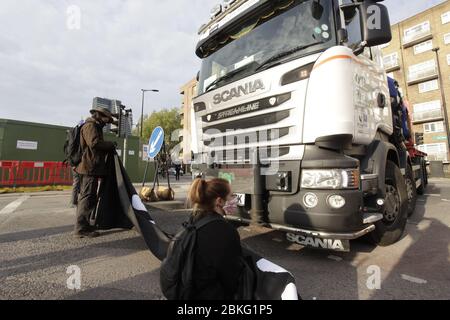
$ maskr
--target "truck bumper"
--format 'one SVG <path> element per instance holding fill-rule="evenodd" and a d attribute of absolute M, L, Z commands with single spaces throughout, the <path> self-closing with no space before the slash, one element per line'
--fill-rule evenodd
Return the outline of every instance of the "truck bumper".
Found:
<path fill-rule="evenodd" d="M 361 237 L 368 233 L 372 232 L 375 228 L 374 224 L 370 224 L 364 228 L 358 231 L 343 233 L 328 232 L 324 231 L 309 230 L 301 228 L 291 227 L 285 225 L 281 225 L 273 223 L 266 223 L 265 226 L 275 230 L 283 231 L 284 232 L 303 235 L 311 237 L 315 237 L 323 239 L 328 239 L 351 240 L 356 239 Z M 236 221 L 242 223 L 251 223 L 251 220 L 245 219 L 240 217 L 227 215 L 225 219 L 232 221 Z"/>
<path fill-rule="evenodd" d="M 364 211 L 364 193 L 363 186 L 367 184 L 366 189 L 372 188 L 370 181 L 363 179 L 360 189 L 319 190 L 301 189 L 301 172 L 305 169 L 350 169 L 359 168 L 359 160 L 337 152 L 312 146 L 306 146 L 303 160 L 282 161 L 278 163 L 278 172 L 273 175 L 260 176 L 255 181 L 255 173 L 260 171 L 249 165 L 220 165 L 213 168 L 204 166 L 200 169 L 206 178 L 220 177 L 229 180 L 235 193 L 245 194 L 245 207 L 240 210 L 239 218 L 244 220 L 252 218 L 255 223 L 255 217 L 251 215 L 253 199 L 257 193 L 259 197 L 262 191 L 266 216 L 258 222 L 264 221 L 266 225 L 274 229 L 324 238 L 345 239 L 349 240 L 357 238 L 374 230 L 373 223 L 383 218 L 378 212 L 369 214 Z M 334 195 L 342 196 L 345 200 L 345 205 L 339 209 L 332 208 L 328 203 L 328 198 Z M 313 193 L 318 199 L 317 205 L 312 208 L 307 207 L 304 200 L 307 193 Z M 285 178 L 280 184 L 280 176 Z M 263 183 L 261 188 L 257 182 Z"/>

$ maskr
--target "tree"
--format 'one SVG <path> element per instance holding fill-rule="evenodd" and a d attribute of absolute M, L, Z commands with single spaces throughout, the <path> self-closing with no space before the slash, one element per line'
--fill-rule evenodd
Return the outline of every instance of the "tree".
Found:
<path fill-rule="evenodd" d="M 161 126 L 163 128 L 165 135 L 165 140 L 167 151 L 171 150 L 175 145 L 179 143 L 177 135 L 176 140 L 171 137 L 177 130 L 182 128 L 181 121 L 181 116 L 178 108 L 173 108 L 171 109 L 165 109 L 160 111 L 154 112 L 144 117 L 143 133 L 143 137 L 144 141 L 148 141 L 152 132 L 157 126 Z"/>

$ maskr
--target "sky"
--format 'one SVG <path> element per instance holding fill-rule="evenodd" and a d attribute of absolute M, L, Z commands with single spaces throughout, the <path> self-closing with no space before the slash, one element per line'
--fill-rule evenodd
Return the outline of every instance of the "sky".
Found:
<path fill-rule="evenodd" d="M 143 0 L 1 0 L 0 9 L 0 118 L 72 126 L 88 115 L 94 96 L 121 100 L 124 105 L 133 109 L 135 124 L 141 113 L 141 89 L 159 89 L 160 93 L 146 93 L 145 104 L 145 114 L 163 108 L 181 107 L 180 87 L 195 76 L 200 67 L 200 61 L 194 53 L 197 40 L 197 32 L 200 26 L 208 20 L 210 9 L 219 2 L 204 0 L 173 0 L 167 1 Z M 444 1 L 440 0 L 387 0 L 383 3 L 388 7 L 393 24 Z"/>

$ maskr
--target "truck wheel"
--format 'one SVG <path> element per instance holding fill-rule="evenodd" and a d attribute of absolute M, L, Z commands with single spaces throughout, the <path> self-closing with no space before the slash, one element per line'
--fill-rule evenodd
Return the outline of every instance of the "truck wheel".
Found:
<path fill-rule="evenodd" d="M 412 216 L 414 212 L 417 198 L 417 192 L 416 185 L 414 177 L 411 166 L 407 165 L 405 177 L 405 182 L 407 190 L 408 206 L 408 217 Z"/>
<path fill-rule="evenodd" d="M 385 182 L 386 188 L 385 207 L 384 205 L 383 219 L 375 223 L 375 230 L 369 234 L 371 242 L 380 246 L 387 246 L 399 241 L 405 229 L 407 220 L 408 208 L 408 201 L 406 187 L 402 174 L 398 166 L 393 161 L 387 161 L 386 172 L 386 178 Z"/>
<path fill-rule="evenodd" d="M 421 185 L 417 188 L 417 192 L 419 195 L 423 195 L 425 193 L 425 189 L 428 181 L 427 177 L 426 166 L 425 162 L 422 159 L 421 164 L 421 171 L 420 175 L 421 181 Z"/>

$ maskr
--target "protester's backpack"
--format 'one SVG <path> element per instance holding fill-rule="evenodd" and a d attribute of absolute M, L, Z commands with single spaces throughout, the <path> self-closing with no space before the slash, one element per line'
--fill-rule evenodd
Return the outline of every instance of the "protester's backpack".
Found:
<path fill-rule="evenodd" d="M 197 231 L 204 226 L 216 220 L 221 220 L 221 218 L 215 215 L 208 215 L 194 223 L 191 219 L 183 224 L 183 229 L 173 237 L 169 246 L 166 258 L 162 262 L 160 270 L 160 285 L 163 295 L 169 300 L 188 300 L 192 297 L 193 289 L 193 270 L 194 266 Z"/>
<path fill-rule="evenodd" d="M 65 140 L 64 149 L 65 158 L 64 162 L 69 164 L 70 166 L 75 167 L 81 162 L 82 156 L 82 150 L 81 146 L 80 139 L 82 124 L 80 124 L 67 131 L 66 142 Z"/>

